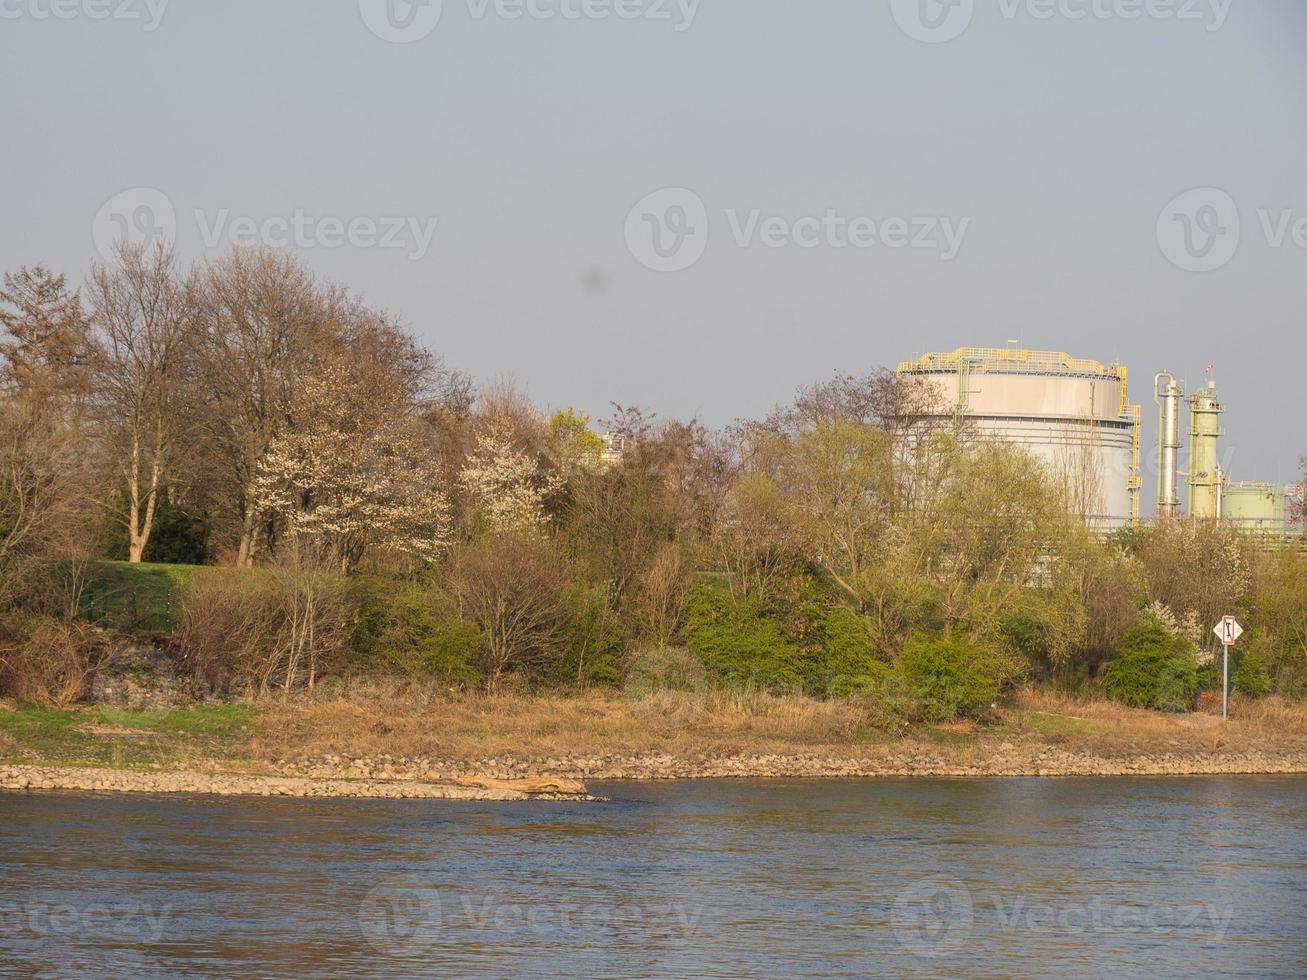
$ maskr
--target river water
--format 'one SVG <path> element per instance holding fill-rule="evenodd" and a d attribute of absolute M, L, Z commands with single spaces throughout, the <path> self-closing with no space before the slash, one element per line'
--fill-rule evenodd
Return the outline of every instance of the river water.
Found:
<path fill-rule="evenodd" d="M 0 971 L 22 975 L 403 976 L 420 975 L 587 976 L 1301 976 L 1307 973 L 1307 778 L 1220 777 L 1191 779 L 778 781 L 600 785 L 611 804 L 485 804 L 0 794 Z"/>

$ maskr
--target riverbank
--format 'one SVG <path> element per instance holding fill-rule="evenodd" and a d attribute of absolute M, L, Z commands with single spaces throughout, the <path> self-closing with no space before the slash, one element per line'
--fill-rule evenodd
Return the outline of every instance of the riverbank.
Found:
<path fill-rule="evenodd" d="M 67 713 L 0 704 L 0 788 L 322 797 L 514 800 L 557 797 L 472 780 L 570 779 L 577 781 L 772 778 L 1173 776 L 1307 773 L 1307 706 L 1273 700 L 1240 704 L 1228 724 L 1209 714 L 1165 715 L 1027 690 L 983 724 L 919 725 L 888 730 L 854 703 L 753 695 L 662 693 L 648 696 L 524 697 L 434 694 L 371 688 L 318 697 L 140 712 L 93 707 Z M 585 786 L 572 786 L 564 797 L 583 798 Z"/>
<path fill-rule="evenodd" d="M 503 786 L 463 785 L 417 781 L 381 781 L 340 778 L 276 777 L 195 771 L 187 772 L 148 772 L 108 769 L 65 769 L 30 766 L 0 766 L 0 790 L 104 792 L 268 797 L 445 800 L 511 802 L 534 800 L 593 800 L 582 786 L 554 786 L 569 792 L 551 791 L 545 787 L 531 792 Z"/>

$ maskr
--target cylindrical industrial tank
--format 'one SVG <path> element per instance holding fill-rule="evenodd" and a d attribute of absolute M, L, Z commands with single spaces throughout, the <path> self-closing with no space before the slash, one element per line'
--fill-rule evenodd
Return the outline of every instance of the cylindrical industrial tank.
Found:
<path fill-rule="evenodd" d="M 1289 527 L 1287 488 L 1278 485 L 1254 483 L 1241 483 L 1224 488 L 1222 494 L 1222 513 L 1224 521 L 1243 530 L 1274 535 L 1283 535 Z"/>
<path fill-rule="evenodd" d="M 1139 466 L 1139 407 L 1129 404 L 1127 371 L 1123 366 L 1076 358 L 1061 352 L 992 348 L 964 348 L 948 353 L 933 353 L 899 365 L 899 376 L 921 378 L 934 391 L 932 417 L 956 419 L 979 437 L 998 439 L 1023 446 L 1047 463 L 1051 472 L 1068 482 L 1079 510 L 1092 526 L 1118 527 L 1138 520 Z"/>

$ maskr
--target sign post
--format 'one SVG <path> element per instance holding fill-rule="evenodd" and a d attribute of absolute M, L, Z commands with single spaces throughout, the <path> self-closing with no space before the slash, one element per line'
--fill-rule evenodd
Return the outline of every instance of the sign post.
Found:
<path fill-rule="evenodd" d="M 1213 629 L 1222 643 L 1224 656 L 1223 665 L 1223 719 L 1228 721 L 1229 669 L 1230 648 L 1235 645 L 1244 632 L 1242 627 L 1233 616 L 1225 616 L 1219 624 Z"/>

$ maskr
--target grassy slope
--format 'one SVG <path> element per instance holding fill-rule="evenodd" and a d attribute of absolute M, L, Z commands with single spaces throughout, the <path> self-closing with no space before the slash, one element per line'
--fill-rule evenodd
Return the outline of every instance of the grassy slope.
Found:
<path fill-rule="evenodd" d="M 170 631 L 176 626 L 181 596 L 195 569 L 188 566 L 95 562 L 88 568 L 86 589 L 83 604 L 89 619 L 116 632 L 129 633 L 158 633 Z"/>
<path fill-rule="evenodd" d="M 129 711 L 100 707 L 69 712 L 28 706 L 0 707 L 0 761 L 11 763 L 124 768 L 141 768 L 153 765 L 183 765 L 203 759 L 228 755 L 255 733 L 258 722 L 257 711 L 244 705 L 203 706 L 165 711 Z"/>

